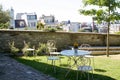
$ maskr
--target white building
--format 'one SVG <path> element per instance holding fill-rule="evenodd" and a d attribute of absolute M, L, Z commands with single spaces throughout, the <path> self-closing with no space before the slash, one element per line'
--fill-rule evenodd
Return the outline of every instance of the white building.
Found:
<path fill-rule="evenodd" d="M 24 20 L 25 20 L 27 29 L 37 29 L 37 17 L 36 13 L 17 13 L 16 18 L 16 20 L 21 20 L 19 19 Z"/>
<path fill-rule="evenodd" d="M 8 28 L 15 28 L 15 24 L 14 17 L 14 10 L 15 9 L 11 8 L 10 13 L 10 18 L 11 16 L 10 21 L 10 27 Z"/>
<path fill-rule="evenodd" d="M 113 23 L 115 24 L 111 24 L 110 27 L 110 33 L 112 33 L 119 32 L 120 30 L 120 23 L 117 24 Z"/>
<path fill-rule="evenodd" d="M 64 21 L 63 23 L 63 27 L 62 25 L 64 31 L 68 32 L 72 31 L 70 32 L 78 32 L 80 28 L 80 23 L 78 22 L 69 22 L 65 21 L 67 22 Z"/>
<path fill-rule="evenodd" d="M 70 31 L 74 32 L 78 32 L 80 28 L 80 23 L 76 22 L 71 22 L 70 25 Z"/>
<path fill-rule="evenodd" d="M 17 13 L 16 16 L 17 21 L 19 19 L 21 19 L 21 16 L 25 14 L 26 13 Z"/>
<path fill-rule="evenodd" d="M 48 16 L 42 15 L 42 17 L 40 17 L 40 20 L 45 23 L 54 23 L 55 21 L 55 17 L 52 15 Z"/>
<path fill-rule="evenodd" d="M 54 19 L 56 18 L 52 15 L 47 16 L 43 15 L 38 19 L 47 26 L 54 27 L 54 28 L 58 25 L 58 21 Z"/>
<path fill-rule="evenodd" d="M 108 32 L 112 33 L 119 32 L 120 30 L 120 24 L 118 20 L 118 23 L 114 22 L 111 23 L 109 29 L 111 30 Z M 108 24 L 104 22 L 104 23 L 97 25 L 99 26 L 98 31 L 100 33 L 107 33 L 107 30 Z"/>

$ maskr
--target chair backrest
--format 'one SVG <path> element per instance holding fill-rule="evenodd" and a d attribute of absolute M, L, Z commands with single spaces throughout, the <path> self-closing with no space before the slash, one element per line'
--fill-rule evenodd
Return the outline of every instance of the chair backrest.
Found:
<path fill-rule="evenodd" d="M 29 48 L 30 46 L 30 42 L 26 43 L 26 41 L 23 41 L 24 45 L 25 48 Z"/>
<path fill-rule="evenodd" d="M 92 47 L 88 44 L 81 44 L 80 48 L 81 47 Z"/>
<path fill-rule="evenodd" d="M 90 50 L 89 49 L 91 46 L 88 44 L 81 44 L 80 48 L 82 48 L 86 50 Z"/>
<path fill-rule="evenodd" d="M 57 48 L 56 47 L 56 42 L 53 40 L 48 40 L 47 43 L 47 45 L 49 52 L 55 52 Z"/>
<path fill-rule="evenodd" d="M 82 58 L 81 56 L 79 63 L 78 61 L 78 66 L 90 66 L 91 65 L 91 61 L 90 58 L 87 58 L 83 56 Z"/>
<path fill-rule="evenodd" d="M 47 46 L 50 47 L 56 47 L 56 42 L 53 40 L 48 40 L 47 42 Z"/>

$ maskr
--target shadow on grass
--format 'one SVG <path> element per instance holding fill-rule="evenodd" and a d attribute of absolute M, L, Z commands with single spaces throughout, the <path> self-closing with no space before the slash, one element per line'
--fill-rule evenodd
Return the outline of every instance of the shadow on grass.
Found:
<path fill-rule="evenodd" d="M 70 67 L 69 66 L 68 64 L 60 64 L 60 66 L 66 67 Z"/>
<path fill-rule="evenodd" d="M 106 70 L 98 69 L 94 69 L 94 71 L 99 72 L 106 72 Z"/>
<path fill-rule="evenodd" d="M 43 74 L 51 75 L 53 77 L 57 78 L 59 80 L 77 80 L 76 75 L 77 77 L 77 71 L 75 70 L 70 70 L 70 72 L 67 76 L 66 78 L 65 76 L 66 74 L 69 69 L 68 68 L 64 68 L 56 66 L 54 67 L 56 71 L 56 73 L 55 73 L 52 65 L 40 62 L 39 62 L 35 60 L 27 60 L 20 58 L 15 58 L 16 60 L 26 65 L 28 65 L 39 71 L 45 73 Z M 93 76 L 94 80 L 95 80 L 117 80 L 113 78 L 108 76 L 96 74 L 93 74 Z M 87 75 L 83 75 L 80 71 L 79 73 L 79 80 L 87 80 Z M 90 73 L 89 72 L 90 76 L 90 80 L 93 80 L 92 78 L 92 74 Z M 97 70 L 100 71 L 102 72 L 102 70 Z"/>

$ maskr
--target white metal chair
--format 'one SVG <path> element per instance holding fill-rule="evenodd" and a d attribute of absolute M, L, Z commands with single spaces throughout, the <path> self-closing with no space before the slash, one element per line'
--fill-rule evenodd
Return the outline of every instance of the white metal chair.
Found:
<path fill-rule="evenodd" d="M 35 49 L 35 47 L 34 45 L 31 49 L 30 44 L 30 42 L 26 43 L 24 40 L 24 46 L 22 50 L 24 55 L 27 56 L 28 56 L 29 53 L 32 52 L 32 55 L 35 56 L 37 54 L 34 53 Z"/>
<path fill-rule="evenodd" d="M 88 44 L 81 44 L 80 48 L 84 49 L 89 51 L 89 50 L 91 46 Z M 92 64 L 93 62 L 93 69 L 95 67 L 94 58 L 94 56 L 90 54 L 86 55 L 84 57 L 92 59 L 93 60 Z"/>
<path fill-rule="evenodd" d="M 91 59 L 89 58 L 87 58 L 83 56 L 81 59 L 81 63 L 78 65 L 77 70 L 82 72 L 80 73 L 85 75 L 86 72 L 87 74 L 87 76 L 88 80 L 90 80 L 89 70 L 90 72 L 91 70 L 92 78 L 91 80 L 93 80 L 93 68 L 91 64 Z M 77 80 L 78 80 L 78 71 L 77 73 Z"/>
<path fill-rule="evenodd" d="M 47 46 L 49 54 L 48 54 L 47 58 L 47 62 L 50 61 L 51 61 L 52 66 L 53 64 L 54 72 L 56 72 L 55 65 L 56 65 L 55 62 L 58 61 L 61 63 L 60 56 L 59 58 L 60 53 L 58 51 L 57 53 L 56 42 L 53 40 L 48 40 L 47 42 Z"/>

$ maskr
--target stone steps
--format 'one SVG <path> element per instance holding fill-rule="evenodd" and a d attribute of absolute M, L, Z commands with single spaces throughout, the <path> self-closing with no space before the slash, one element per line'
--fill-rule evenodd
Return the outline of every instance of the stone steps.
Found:
<path fill-rule="evenodd" d="M 103 46 L 98 46 L 94 47 L 86 47 L 82 48 L 84 47 L 78 49 L 83 50 L 87 50 L 92 51 L 92 54 L 95 55 L 106 54 L 106 51 L 107 47 Z M 120 54 L 120 47 L 118 46 L 110 46 L 109 49 L 109 54 Z"/>
<path fill-rule="evenodd" d="M 102 53 L 102 55 L 106 54 L 106 51 L 92 51 L 92 54 L 95 55 L 101 55 Z M 109 54 L 120 54 L 120 50 L 118 51 L 109 51 Z"/>

